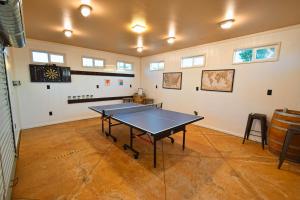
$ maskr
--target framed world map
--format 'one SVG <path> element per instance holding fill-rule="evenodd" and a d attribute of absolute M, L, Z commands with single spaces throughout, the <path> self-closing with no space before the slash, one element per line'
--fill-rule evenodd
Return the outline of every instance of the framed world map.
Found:
<path fill-rule="evenodd" d="M 233 87 L 235 70 L 233 69 L 225 69 L 221 70 L 203 70 L 202 73 L 201 86 L 201 90 L 211 91 L 226 92 L 231 92 L 233 91 Z"/>

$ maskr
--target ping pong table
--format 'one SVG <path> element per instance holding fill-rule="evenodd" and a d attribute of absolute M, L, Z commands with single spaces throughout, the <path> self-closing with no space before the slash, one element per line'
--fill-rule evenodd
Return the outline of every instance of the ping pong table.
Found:
<path fill-rule="evenodd" d="M 123 145 L 124 150 L 129 149 L 134 153 L 134 157 L 136 160 L 139 156 L 139 152 L 133 148 L 133 139 L 136 137 L 133 133 L 133 129 L 141 130 L 143 134 L 147 134 L 153 137 L 153 161 L 154 169 L 156 166 L 156 142 L 161 139 L 169 137 L 173 143 L 173 138 L 170 138 L 171 135 L 179 132 L 183 132 L 183 139 L 182 148 L 184 151 L 185 145 L 185 141 L 186 125 L 190 124 L 197 121 L 204 119 L 204 117 L 200 116 L 181 113 L 162 109 L 156 105 L 152 104 L 148 105 L 144 105 L 132 103 L 123 103 L 121 104 L 116 104 L 97 106 L 89 107 L 90 109 L 99 113 L 103 116 L 101 117 L 102 125 L 102 131 L 109 137 L 113 138 L 115 143 L 118 139 L 112 135 L 111 130 L 112 127 L 117 125 L 124 124 L 130 127 L 130 143 Z M 108 132 L 104 130 L 104 121 L 108 121 Z M 112 119 L 118 123 L 113 124 Z"/>

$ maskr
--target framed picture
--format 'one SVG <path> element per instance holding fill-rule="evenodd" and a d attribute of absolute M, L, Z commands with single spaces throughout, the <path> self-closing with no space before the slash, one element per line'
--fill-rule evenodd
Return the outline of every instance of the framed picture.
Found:
<path fill-rule="evenodd" d="M 228 92 L 232 92 L 233 90 L 234 78 L 235 70 L 233 69 L 224 69 L 220 70 L 204 70 L 202 71 L 201 86 L 201 90 L 209 91 Z"/>
<path fill-rule="evenodd" d="M 123 80 L 121 79 L 118 80 L 118 85 L 121 86 L 125 85 L 124 84 Z"/>
<path fill-rule="evenodd" d="M 105 82 L 105 86 L 110 86 L 110 80 L 106 79 Z"/>
<path fill-rule="evenodd" d="M 162 87 L 166 89 L 174 89 L 181 90 L 182 80 L 182 72 L 169 72 L 167 73 L 163 73 L 163 83 Z"/>

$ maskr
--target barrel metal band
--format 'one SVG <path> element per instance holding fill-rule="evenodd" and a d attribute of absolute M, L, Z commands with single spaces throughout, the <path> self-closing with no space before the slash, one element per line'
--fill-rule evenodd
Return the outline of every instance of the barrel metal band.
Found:
<path fill-rule="evenodd" d="M 284 123 L 291 125 L 300 125 L 300 122 L 293 122 L 284 120 L 277 118 L 273 118 L 274 120 Z"/>
<path fill-rule="evenodd" d="M 275 113 L 281 115 L 285 116 L 292 117 L 300 118 L 300 114 L 293 114 L 280 111 L 276 110 Z"/>

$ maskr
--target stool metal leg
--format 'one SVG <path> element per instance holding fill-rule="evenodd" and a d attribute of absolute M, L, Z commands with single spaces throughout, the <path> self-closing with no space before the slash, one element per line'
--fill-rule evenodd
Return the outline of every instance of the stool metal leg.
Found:
<path fill-rule="evenodd" d="M 280 169 L 285 159 L 289 144 L 293 136 L 293 132 L 288 130 L 286 135 L 284 143 L 282 149 L 279 159 L 278 169 Z"/>
<path fill-rule="evenodd" d="M 265 144 L 266 146 L 268 144 L 267 139 L 268 139 L 267 136 L 267 132 L 268 134 L 267 129 L 268 129 L 267 126 L 267 119 L 266 118 L 262 121 L 264 121 L 263 125 L 264 131 L 264 136 Z"/>
<path fill-rule="evenodd" d="M 251 115 L 249 127 L 247 128 L 249 128 L 247 134 L 247 140 L 249 140 L 249 138 L 251 130 L 253 123 L 254 120 Z"/>
<path fill-rule="evenodd" d="M 264 119 L 260 119 L 261 125 L 261 138 L 262 142 L 261 140 L 262 147 L 264 150 L 265 138 L 265 120 Z"/>
<path fill-rule="evenodd" d="M 243 140 L 243 144 L 245 143 L 246 137 L 248 140 L 250 132 L 252 124 L 252 121 L 251 114 L 249 114 L 248 118 L 245 132 Z"/>

